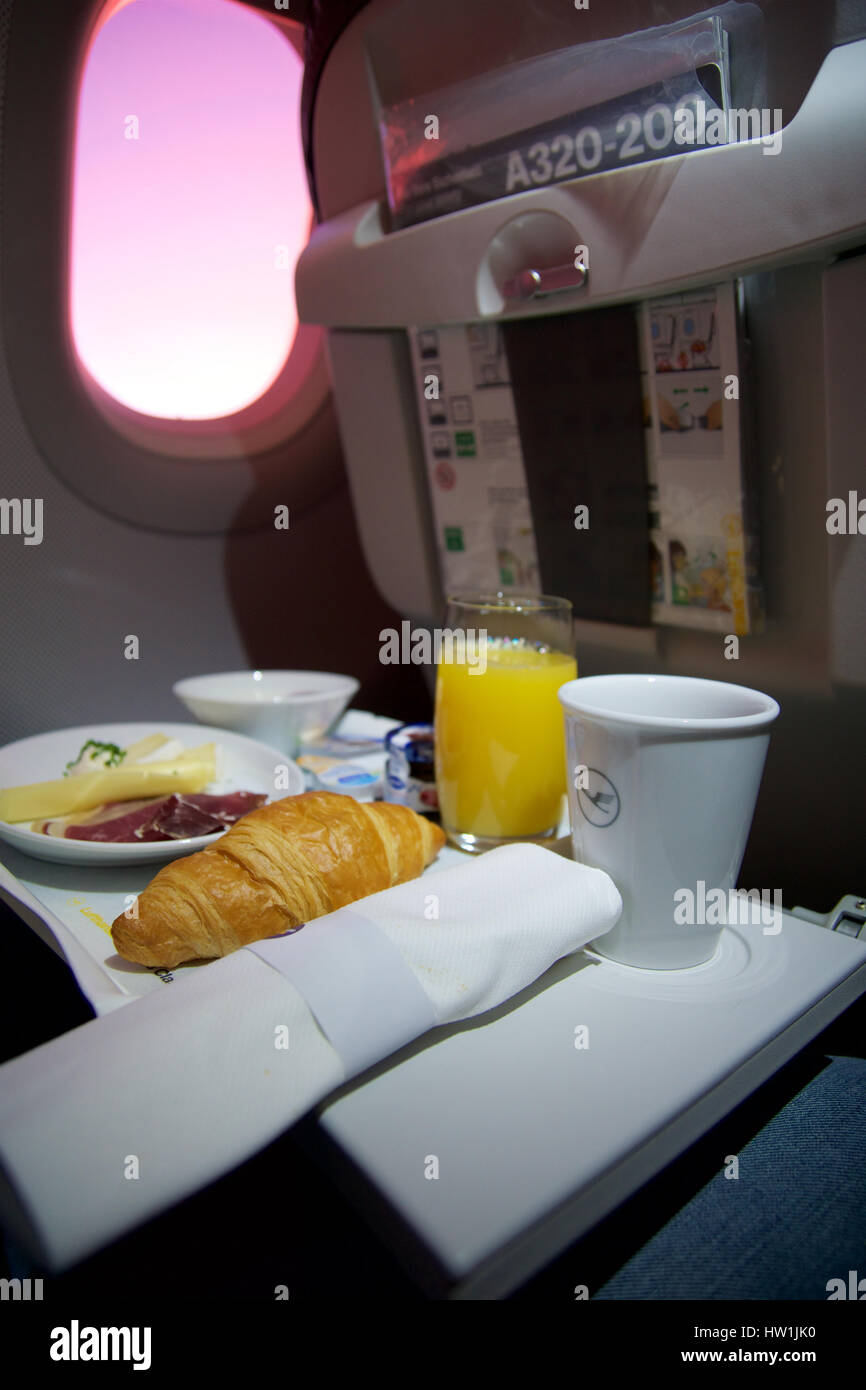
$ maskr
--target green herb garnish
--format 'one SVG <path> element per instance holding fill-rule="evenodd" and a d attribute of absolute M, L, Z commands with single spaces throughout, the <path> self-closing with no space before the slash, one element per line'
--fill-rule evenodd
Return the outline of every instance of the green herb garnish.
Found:
<path fill-rule="evenodd" d="M 116 766 L 126 757 L 126 751 L 114 743 L 100 741 L 89 739 L 83 745 L 76 758 L 67 763 L 63 775 L 70 776 L 70 770 L 80 762 L 88 748 L 93 748 L 96 753 L 103 752 L 109 755 L 102 765 L 106 767 Z M 93 762 L 93 757 L 89 760 Z"/>

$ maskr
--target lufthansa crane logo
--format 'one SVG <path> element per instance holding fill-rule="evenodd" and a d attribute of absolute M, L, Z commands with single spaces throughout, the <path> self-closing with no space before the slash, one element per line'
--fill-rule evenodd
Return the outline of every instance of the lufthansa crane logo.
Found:
<path fill-rule="evenodd" d="M 620 812 L 621 806 L 619 795 L 614 785 L 606 775 L 588 766 L 586 770 L 588 786 L 579 786 L 577 793 L 578 805 L 585 819 L 594 826 L 600 828 L 607 828 L 615 822 Z"/>

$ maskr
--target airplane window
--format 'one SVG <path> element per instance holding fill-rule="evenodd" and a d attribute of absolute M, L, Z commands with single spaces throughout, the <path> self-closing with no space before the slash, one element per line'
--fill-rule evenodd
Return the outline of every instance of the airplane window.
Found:
<path fill-rule="evenodd" d="M 263 14 L 227 0 L 115 0 L 102 12 L 82 68 L 74 150 L 69 259 L 70 328 L 80 367 L 118 403 L 151 417 L 192 421 L 225 419 L 259 400 L 283 370 L 297 332 L 294 286 L 295 263 L 308 238 L 312 217 L 303 163 L 299 114 L 303 61 L 288 39 Z"/>

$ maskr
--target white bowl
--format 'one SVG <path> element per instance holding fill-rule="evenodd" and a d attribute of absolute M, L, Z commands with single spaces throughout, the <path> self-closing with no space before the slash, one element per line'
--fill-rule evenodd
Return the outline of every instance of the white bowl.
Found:
<path fill-rule="evenodd" d="M 269 744 L 293 755 L 301 742 L 317 738 L 327 732 L 340 717 L 359 688 L 359 682 L 353 677 L 324 672 L 304 671 L 254 670 L 189 677 L 174 684 L 173 692 L 199 722 L 230 729 Z"/>

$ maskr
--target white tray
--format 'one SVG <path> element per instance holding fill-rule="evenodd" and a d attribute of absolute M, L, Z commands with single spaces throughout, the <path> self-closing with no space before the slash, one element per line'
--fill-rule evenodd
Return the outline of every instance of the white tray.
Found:
<path fill-rule="evenodd" d="M 586 951 L 557 965 L 537 984 L 492 1014 L 429 1034 L 322 1104 L 312 1141 L 352 1199 L 377 1215 L 376 1228 L 419 1281 L 452 1297 L 489 1299 L 502 1296 L 529 1279 L 698 1138 L 798 1052 L 866 989 L 866 943 L 784 914 L 779 936 L 764 936 L 760 926 L 726 927 L 715 959 L 685 972 L 652 972 L 619 965 Z M 576 1026 L 589 1027 L 589 1050 L 575 1050 Z M 430 1155 L 439 1161 L 439 1178 L 424 1177 Z"/>
<path fill-rule="evenodd" d="M 587 951 L 560 963 L 529 989 L 490 1014 L 427 1035 L 328 1099 L 320 1109 L 314 1140 L 360 1206 L 383 1217 L 377 1227 L 416 1276 L 456 1298 L 497 1298 L 523 1283 L 692 1143 L 818 1034 L 866 988 L 866 943 L 785 914 L 779 935 L 765 936 L 760 926 L 726 927 L 715 959 L 687 972 L 649 972 L 615 964 Z M 107 925 L 152 876 L 153 866 L 81 869 L 34 860 L 3 845 L 0 896 L 67 960 L 97 1013 L 105 1013 L 185 975 L 193 966 L 157 974 L 114 955 Z M 466 858 L 448 847 L 426 874 Z M 573 1046 L 576 1026 L 589 1027 L 589 1049 Z M 430 1155 L 439 1161 L 439 1178 L 424 1177 Z"/>

